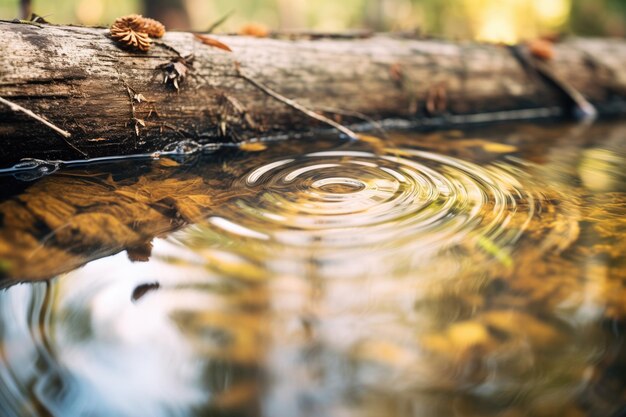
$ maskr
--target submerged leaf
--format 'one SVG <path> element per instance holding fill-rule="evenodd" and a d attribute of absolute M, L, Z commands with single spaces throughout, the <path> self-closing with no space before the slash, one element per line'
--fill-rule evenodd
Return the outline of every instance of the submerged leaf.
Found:
<path fill-rule="evenodd" d="M 157 282 L 153 282 L 155 283 L 148 283 L 140 285 L 134 289 L 134 290 L 131 297 L 131 299 L 134 303 L 151 291 L 157 290 L 160 288 L 160 284 Z"/>
<path fill-rule="evenodd" d="M 510 269 L 513 265 L 513 261 L 506 248 L 501 248 L 489 238 L 485 236 L 480 236 L 477 241 L 478 242 L 478 246 L 484 250 L 496 259 L 506 267 Z"/>
<path fill-rule="evenodd" d="M 362 134 L 357 135 L 358 140 L 366 143 L 371 145 L 373 151 L 377 153 L 384 153 L 386 144 L 384 140 L 378 137 L 370 135 Z M 395 149 L 390 152 L 396 154 Z"/>
<path fill-rule="evenodd" d="M 170 158 L 163 158 L 159 159 L 159 165 L 163 167 L 175 167 L 180 166 L 180 163 Z"/>
<path fill-rule="evenodd" d="M 499 143 L 491 142 L 487 142 L 483 145 L 483 149 L 488 152 L 493 153 L 509 153 L 516 152 L 517 148 L 515 146 Z"/>
<path fill-rule="evenodd" d="M 267 149 L 266 145 L 260 142 L 254 142 L 250 143 L 242 143 L 238 146 L 242 151 L 251 152 L 258 152 L 263 151 Z"/>
<path fill-rule="evenodd" d="M 8 260 L 0 259 L 0 276 L 8 272 L 11 266 L 11 264 Z"/>

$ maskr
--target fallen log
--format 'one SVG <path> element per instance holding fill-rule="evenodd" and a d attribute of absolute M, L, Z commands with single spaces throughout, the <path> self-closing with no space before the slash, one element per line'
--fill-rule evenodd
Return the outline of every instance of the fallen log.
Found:
<path fill-rule="evenodd" d="M 0 139 L 0 166 L 9 166 L 24 158 L 69 160 L 156 152 L 183 140 L 210 143 L 245 140 L 328 127 L 329 122 L 349 124 L 394 118 L 419 126 L 534 117 L 561 116 L 576 108 L 586 111 L 585 105 L 594 106 L 601 115 L 619 113 L 626 109 L 626 40 L 572 39 L 554 45 L 554 57 L 547 61 L 534 57 L 523 47 L 406 38 L 399 35 L 357 35 L 346 37 L 311 35 L 265 38 L 234 36 L 213 36 L 232 49 L 232 53 L 203 44 L 193 33 L 169 32 L 146 53 L 130 51 L 113 42 L 106 29 L 9 22 L 0 22 Z"/>

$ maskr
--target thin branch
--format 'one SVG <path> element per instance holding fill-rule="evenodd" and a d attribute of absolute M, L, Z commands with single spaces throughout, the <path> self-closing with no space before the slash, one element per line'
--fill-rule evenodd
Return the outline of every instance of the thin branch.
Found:
<path fill-rule="evenodd" d="M 152 40 L 153 44 L 176 54 L 178 58 L 185 59 L 179 51 L 165 42 L 164 41 Z"/>
<path fill-rule="evenodd" d="M 136 112 L 134 102 L 137 94 L 135 90 L 130 87 L 123 79 L 122 81 L 127 91 L 129 98 L 131 110 L 131 114 L 132 118 L 131 119 L 134 124 L 134 130 L 137 137 L 141 136 L 140 135 L 139 124 L 145 127 L 145 123 L 143 120 L 136 118 Z"/>
<path fill-rule="evenodd" d="M 519 45 L 513 45 L 508 48 L 512 53 L 513 57 L 517 59 L 526 69 L 530 69 L 535 71 L 546 81 L 567 98 L 573 107 L 569 110 L 573 110 L 572 115 L 576 119 L 580 121 L 588 121 L 595 120 L 598 113 L 595 107 L 574 87 L 564 79 L 560 77 L 546 64 L 538 59 L 532 57 Z"/>
<path fill-rule="evenodd" d="M 212 24 L 211 25 L 206 31 L 205 33 L 209 34 L 211 33 L 225 22 L 234 12 L 234 10 L 231 10 L 219 19 Z"/>
<path fill-rule="evenodd" d="M 130 106 L 132 119 L 136 119 L 135 113 L 134 98 L 136 93 L 137 92 L 133 89 L 122 79 L 122 82 L 126 90 L 129 97 Z"/>
<path fill-rule="evenodd" d="M 350 40 L 357 39 L 365 39 L 373 37 L 374 33 L 369 30 L 351 30 L 333 33 L 333 32 L 297 30 L 283 30 L 281 31 L 272 31 L 270 35 L 271 37 L 280 39 L 284 38 L 293 40 L 302 39 L 318 40 L 321 39 L 346 39 Z"/>
<path fill-rule="evenodd" d="M 353 117 L 361 119 L 370 124 L 382 137 L 386 138 L 387 136 L 383 126 L 378 122 L 372 118 L 363 113 L 356 111 L 346 110 L 332 107 L 324 106 L 316 106 L 316 110 L 328 113 L 331 113 L 342 116 Z"/>
<path fill-rule="evenodd" d="M 239 65 L 236 65 L 237 71 L 239 76 L 270 96 L 283 103 L 299 111 L 312 118 L 329 125 L 348 136 L 350 139 L 358 140 L 358 137 L 356 133 L 344 126 L 320 114 L 310 110 L 297 102 L 282 95 L 257 81 L 253 78 L 245 73 L 240 67 Z"/>
<path fill-rule="evenodd" d="M 555 72 L 547 65 L 542 62 L 536 60 L 534 64 L 539 73 L 551 82 L 567 96 L 575 106 L 575 111 L 573 115 L 577 120 L 586 121 L 595 120 L 597 116 L 597 110 L 575 87 L 562 78 L 557 76 Z"/>
<path fill-rule="evenodd" d="M 45 125 L 53 130 L 63 136 L 65 143 L 73 149 L 81 154 L 87 158 L 87 154 L 77 148 L 71 143 L 66 139 L 71 137 L 70 133 L 60 128 L 48 121 L 42 117 L 27 109 L 0 96 L 0 103 L 2 103 L 9 107 L 12 110 L 16 112 L 21 112 L 41 123 Z"/>
<path fill-rule="evenodd" d="M 61 135 L 66 138 L 72 137 L 70 133 L 58 127 L 46 120 L 42 117 L 27 109 L 17 104 L 5 99 L 0 96 L 0 102 L 6 105 L 11 108 L 11 110 L 25 113 L 25 114 L 34 119 L 54 130 Z"/>

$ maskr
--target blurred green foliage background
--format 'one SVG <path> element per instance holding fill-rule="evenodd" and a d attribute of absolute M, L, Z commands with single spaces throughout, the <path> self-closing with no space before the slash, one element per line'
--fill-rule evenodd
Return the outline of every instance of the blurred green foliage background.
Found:
<path fill-rule="evenodd" d="M 118 16 L 130 13 L 139 13 L 162 20 L 170 29 L 203 30 L 229 11 L 235 12 L 219 30 L 233 32 L 246 23 L 259 23 L 273 29 L 308 29 L 328 31 L 338 31 L 353 28 L 363 28 L 381 31 L 418 31 L 425 34 L 455 38 L 513 42 L 543 34 L 559 32 L 601 36 L 626 36 L 626 0 L 53 0 L 31 0 L 33 11 L 56 23 L 77 23 L 89 25 L 108 25 Z M 20 16 L 20 0 L 0 0 L 0 19 L 12 19 Z"/>

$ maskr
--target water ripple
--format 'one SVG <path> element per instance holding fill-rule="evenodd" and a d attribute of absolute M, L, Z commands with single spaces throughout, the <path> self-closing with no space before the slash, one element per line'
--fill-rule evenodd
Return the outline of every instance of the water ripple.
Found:
<path fill-rule="evenodd" d="M 274 243 L 304 247 L 322 247 L 329 250 L 344 248 L 360 249 L 368 245 L 396 246 L 405 241 L 447 248 L 470 237 L 485 239 L 500 246 L 507 246 L 518 237 L 534 214 L 535 199 L 533 190 L 521 185 L 518 179 L 521 172 L 510 165 L 484 167 L 457 159 L 428 152 L 400 149 L 383 155 L 360 151 L 324 151 L 271 161 L 251 170 L 235 186 L 249 191 L 221 211 L 229 222 L 239 224 L 242 237 L 258 236 L 269 237 Z M 505 228 L 515 220 L 516 233 L 505 233 Z M 236 228 L 228 226 L 227 231 L 237 234 Z"/>
<path fill-rule="evenodd" d="M 479 164 L 432 152 L 410 149 L 317 151 L 319 144 L 306 145 L 315 152 L 276 151 L 247 159 L 234 168 L 223 165 L 218 189 L 228 189 L 233 197 L 207 208 L 203 220 L 167 237 L 154 238 L 150 262 L 131 262 L 124 253 L 97 260 L 48 283 L 15 286 L 0 294 L 0 410 L 2 416 L 90 416 L 295 415 L 406 415 L 456 415 L 462 400 L 491 407 L 483 415 L 527 415 L 543 404 L 567 407 L 591 384 L 589 370 L 602 357 L 605 344 L 600 312 L 581 323 L 580 312 L 599 311 L 605 306 L 591 295 L 604 287 L 604 279 L 590 280 L 576 275 L 577 265 L 540 259 L 567 233 L 569 205 L 565 187 L 555 190 L 554 181 L 532 172 L 521 159 Z M 349 149 L 363 149 L 362 144 L 351 143 Z"/>

